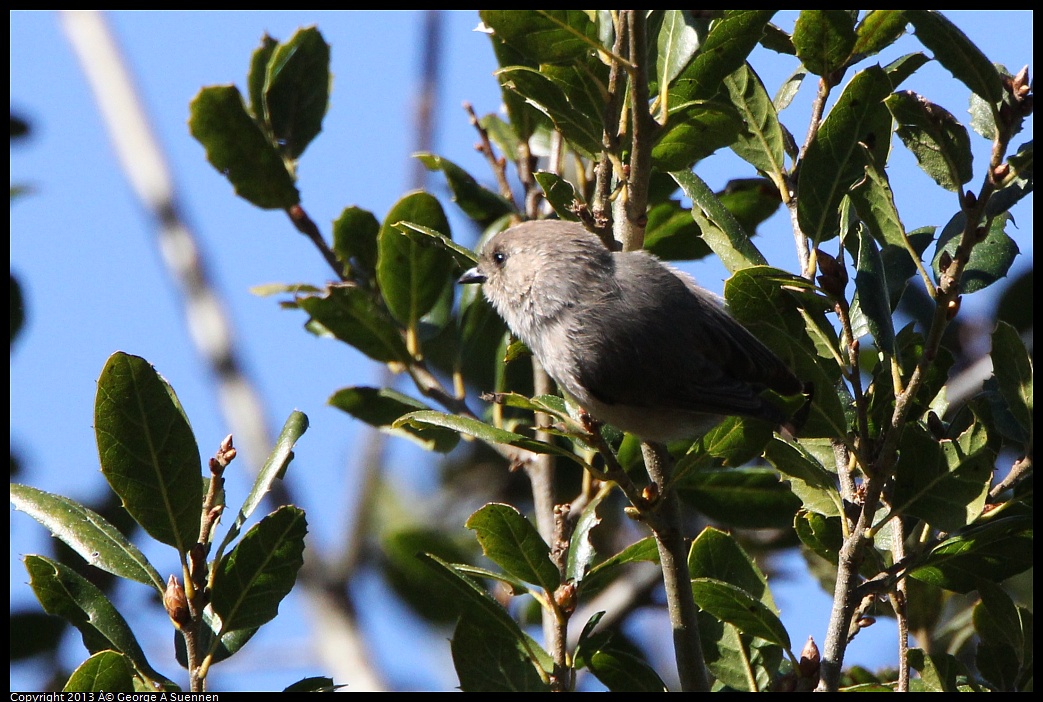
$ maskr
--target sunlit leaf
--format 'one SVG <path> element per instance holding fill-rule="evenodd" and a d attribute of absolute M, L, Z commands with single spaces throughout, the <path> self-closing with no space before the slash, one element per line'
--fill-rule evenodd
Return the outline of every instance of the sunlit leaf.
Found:
<path fill-rule="evenodd" d="M 11 484 L 10 489 L 11 501 L 15 508 L 28 514 L 50 530 L 51 534 L 65 543 L 90 564 L 114 575 L 154 586 L 161 594 L 166 586 L 163 579 L 144 555 L 137 547 L 102 516 L 73 500 L 25 485 Z"/>
<path fill-rule="evenodd" d="M 271 130 L 272 137 L 282 153 L 288 158 L 297 159 L 320 131 L 328 105 L 331 79 L 329 68 L 330 60 L 330 48 L 316 27 L 300 28 L 288 41 L 279 44 L 271 54 L 267 63 L 263 95 L 265 122 Z"/>
<path fill-rule="evenodd" d="M 263 519 L 245 534 L 235 548 L 226 555 L 216 567 L 211 605 L 222 620 L 222 632 L 258 627 L 277 616 L 280 601 L 291 591 L 303 561 L 304 539 L 307 529 L 304 512 L 296 507 L 283 506 Z"/>
<path fill-rule="evenodd" d="M 465 524 L 467 528 L 475 531 L 477 539 L 482 547 L 484 555 L 512 575 L 524 581 L 538 585 L 548 592 L 553 593 L 559 585 L 561 577 L 556 565 L 550 560 L 549 547 L 540 536 L 533 525 L 512 506 L 504 504 L 487 504 L 470 516 Z"/>
<path fill-rule="evenodd" d="M 237 194 L 257 206 L 266 209 L 284 209 L 299 203 L 300 197 L 294 183 L 294 179 L 277 150 L 247 111 L 238 88 L 230 85 L 203 88 L 191 102 L 189 124 L 191 134 L 205 147 L 208 161 L 231 182 Z"/>
<path fill-rule="evenodd" d="M 191 427 L 172 388 L 145 359 L 117 351 L 109 358 L 99 378 L 95 409 L 95 429 L 102 471 L 113 490 L 119 496 L 128 512 L 152 537 L 185 553 L 198 541 L 202 500 L 202 477 L 199 451 Z"/>
<path fill-rule="evenodd" d="M 793 42 L 798 57 L 809 71 L 820 76 L 827 76 L 846 65 L 856 44 L 856 35 L 854 29 L 854 19 L 848 10 L 801 10 L 794 27 Z"/>

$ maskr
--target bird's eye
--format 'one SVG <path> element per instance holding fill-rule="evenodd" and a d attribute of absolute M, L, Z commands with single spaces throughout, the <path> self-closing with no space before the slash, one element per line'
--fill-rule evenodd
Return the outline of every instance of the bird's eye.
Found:
<path fill-rule="evenodd" d="M 498 251 L 492 254 L 492 258 L 495 264 L 502 266 L 505 261 L 507 257 L 505 253 Z"/>

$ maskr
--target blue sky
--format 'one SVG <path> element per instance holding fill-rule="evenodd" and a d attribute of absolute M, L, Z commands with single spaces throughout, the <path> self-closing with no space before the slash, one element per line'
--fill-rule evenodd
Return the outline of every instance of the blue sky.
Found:
<path fill-rule="evenodd" d="M 202 148 L 187 132 L 188 103 L 203 85 L 244 82 L 250 56 L 264 32 L 285 40 L 299 27 L 316 24 L 332 47 L 333 92 L 323 132 L 303 156 L 299 170 L 303 205 L 323 230 L 350 204 L 372 210 L 379 219 L 410 186 L 413 114 L 422 13 L 417 11 L 317 12 L 138 12 L 113 12 L 109 16 L 164 148 L 216 285 L 224 297 L 248 371 L 261 393 L 274 431 L 294 408 L 307 413 L 312 427 L 298 445 L 291 475 L 318 549 L 338 545 L 357 498 L 352 489 L 366 432 L 347 416 L 326 406 L 327 397 L 339 386 L 380 383 L 382 370 L 345 346 L 302 332 L 303 313 L 279 310 L 274 299 L 253 296 L 248 288 L 270 282 L 322 282 L 331 278 L 326 264 L 279 212 L 261 211 L 234 196 L 229 184 L 206 162 Z M 188 338 L 175 289 L 160 262 L 153 228 L 121 174 L 85 82 L 54 13 L 16 11 L 11 13 L 11 110 L 31 122 L 34 134 L 11 150 L 11 181 L 34 189 L 11 206 L 11 269 L 20 279 L 28 306 L 28 323 L 11 355 L 11 445 L 23 462 L 21 481 L 84 500 L 103 486 L 91 427 L 96 380 L 107 357 L 117 349 L 145 357 L 173 384 L 206 455 L 228 431 L 215 402 L 211 379 Z M 443 66 L 435 150 L 489 183 L 488 169 L 472 147 L 477 138 L 460 106 L 466 99 L 482 114 L 498 110 L 499 94 L 488 38 L 473 31 L 478 22 L 475 11 L 445 13 Z M 277 621 L 243 651 L 247 656 L 213 672 L 217 689 L 276 689 L 302 676 L 325 673 L 311 653 L 310 615 L 300 602 L 290 601 Z M 374 652 L 394 685 L 418 689 L 455 687 L 444 632 L 400 630 L 396 606 L 363 579 L 356 595 L 381 599 L 362 622 L 373 634 Z M 992 58 L 1015 72 L 1033 56 L 1031 11 L 951 11 L 948 15 Z M 904 181 L 923 191 L 895 193 L 907 229 L 946 222 L 955 203 L 918 173 Z M 423 453 L 393 441 L 389 449 L 390 481 L 425 510 L 424 495 L 435 485 L 431 463 Z M 46 531 L 22 514 L 11 514 L 11 607 L 32 601 L 20 555 L 45 549 Z M 789 587 L 778 599 L 792 635 L 822 637 L 827 598 L 812 588 Z M 938 65 L 928 65 L 904 87 L 924 93 L 965 121 L 967 91 Z M 762 245 L 773 264 L 795 266 L 786 217 L 778 215 L 765 227 Z M 173 674 L 164 620 L 146 616 L 133 624 L 138 632 L 164 630 L 161 641 L 147 642 L 146 651 L 155 666 Z M 795 65 L 795 59 L 764 53 L 753 60 L 771 94 Z M 732 177 L 751 175 L 733 159 L 714 157 L 698 170 L 716 188 Z M 1016 238 L 1023 253 L 1016 270 L 1032 267 L 1032 196 L 1021 207 Z M 432 659 L 403 672 L 395 663 L 396 654 L 418 636 L 427 637 Z M 802 142 L 810 88 L 806 86 L 783 118 Z M 721 291 L 723 268 L 708 263 L 693 270 L 704 286 Z M 33 669 L 12 666 L 11 689 L 32 689 L 41 684 Z M 860 636 L 851 654 L 872 665 L 879 651 L 872 636 Z M 896 143 L 893 180 L 915 169 L 911 156 Z M 470 230 L 443 197 L 458 239 L 472 245 Z M 173 552 L 148 552 L 161 572 L 175 572 Z M 79 638 L 66 642 L 65 660 L 83 659 Z M 229 486 L 234 504 L 250 485 L 244 478 Z M 984 299 L 964 301 L 971 315 L 989 309 Z M 987 146 L 975 136 L 976 164 L 987 159 Z M 282 665 L 273 662 L 287 643 L 296 652 Z M 127 589 L 124 602 L 143 602 L 143 591 Z M 775 21 L 791 31 L 794 14 L 785 11 Z M 1031 123 L 1014 145 L 1031 139 Z M 906 37 L 903 51 L 916 50 L 915 40 Z"/>

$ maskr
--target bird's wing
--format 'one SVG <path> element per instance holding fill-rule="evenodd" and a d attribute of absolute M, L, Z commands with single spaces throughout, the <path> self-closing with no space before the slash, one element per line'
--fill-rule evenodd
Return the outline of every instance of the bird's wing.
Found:
<path fill-rule="evenodd" d="M 715 414 L 764 416 L 768 411 L 758 393 L 766 386 L 787 394 L 800 391 L 800 384 L 783 362 L 722 309 L 716 298 L 679 277 L 634 276 L 642 282 L 643 288 L 621 288 L 617 295 L 626 297 L 625 309 L 632 311 L 625 317 L 618 313 L 619 299 L 605 298 L 576 315 L 572 332 L 579 382 L 600 401 L 612 404 L 672 408 Z M 631 264 L 660 266 L 655 260 L 638 257 Z M 656 280 L 657 289 L 650 289 L 648 280 Z"/>

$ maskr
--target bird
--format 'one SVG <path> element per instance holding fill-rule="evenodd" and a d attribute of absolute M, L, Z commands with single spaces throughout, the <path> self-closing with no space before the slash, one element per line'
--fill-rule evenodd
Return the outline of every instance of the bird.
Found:
<path fill-rule="evenodd" d="M 594 418 L 650 442 L 666 443 L 683 439 L 697 439 L 728 416 L 754 417 L 782 426 L 788 417 L 777 405 L 760 394 L 767 387 L 785 396 L 803 392 L 804 385 L 784 362 L 724 309 L 722 301 L 685 274 L 645 251 L 613 252 L 579 223 L 556 220 L 534 220 L 515 225 L 494 235 L 482 248 L 475 266 L 459 277 L 460 284 L 481 284 L 483 293 L 516 338 L 523 341 L 556 384 Z"/>

